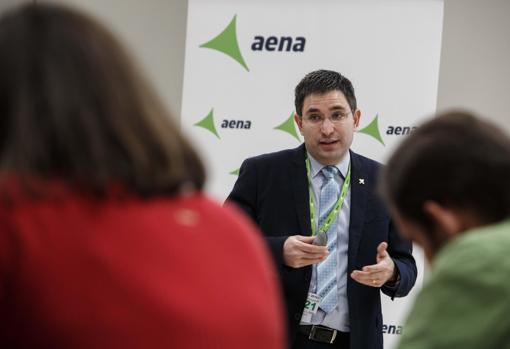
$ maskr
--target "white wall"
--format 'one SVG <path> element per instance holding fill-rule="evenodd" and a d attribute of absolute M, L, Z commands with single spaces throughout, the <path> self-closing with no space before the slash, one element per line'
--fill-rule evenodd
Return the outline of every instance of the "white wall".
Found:
<path fill-rule="evenodd" d="M 463 107 L 476 112 L 496 122 L 503 128 L 510 132 L 510 0 L 445 0 L 442 53 L 441 58 L 438 97 L 438 110 L 443 110 L 454 107 Z"/>
<path fill-rule="evenodd" d="M 172 114 L 179 120 L 181 107 L 185 44 L 187 5 L 187 0 L 148 0 L 144 1 L 134 0 L 52 0 L 75 7 L 79 7 L 100 20 L 116 34 L 130 50 L 147 78 L 150 80 Z M 30 0 L 0 0 L 0 12 L 12 6 L 30 2 L 43 2 Z"/>
<path fill-rule="evenodd" d="M 131 50 L 135 57 L 142 67 L 145 74 L 153 84 L 173 115 L 179 120 L 180 109 L 181 104 L 184 63 L 187 1 L 183 0 L 148 0 L 144 1 L 136 0 L 57 0 L 60 2 L 81 8 L 92 14 L 113 30 Z"/>

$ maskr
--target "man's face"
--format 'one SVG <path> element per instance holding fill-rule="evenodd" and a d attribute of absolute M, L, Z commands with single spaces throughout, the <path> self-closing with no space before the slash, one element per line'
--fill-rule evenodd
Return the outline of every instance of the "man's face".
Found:
<path fill-rule="evenodd" d="M 302 116 L 295 114 L 295 120 L 304 138 L 306 149 L 313 157 L 323 165 L 332 165 L 337 164 L 348 150 L 352 143 L 354 130 L 358 126 L 361 112 L 359 110 L 351 111 L 350 107 L 343 93 L 337 89 L 323 94 L 312 94 L 305 97 L 302 110 Z"/>

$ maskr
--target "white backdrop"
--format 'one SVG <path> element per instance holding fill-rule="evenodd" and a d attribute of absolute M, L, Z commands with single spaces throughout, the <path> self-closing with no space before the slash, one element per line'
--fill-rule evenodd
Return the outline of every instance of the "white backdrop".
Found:
<path fill-rule="evenodd" d="M 237 178 L 235 172 L 246 157 L 298 146 L 303 139 L 297 135 L 295 126 L 287 121 L 294 110 L 293 88 L 305 74 L 315 69 L 329 69 L 338 71 L 350 79 L 355 87 L 359 107 L 362 112 L 360 131 L 354 137 L 353 150 L 382 163 L 407 130 L 419 124 L 420 120 L 432 114 L 436 108 L 443 11 L 443 0 L 356 0 L 314 1 L 296 0 L 250 1 L 228 0 L 219 1 L 201 0 L 189 0 L 182 110 L 182 127 L 202 153 L 209 175 L 207 190 L 221 202 L 228 194 Z M 418 285 L 407 298 L 392 301 L 383 296 L 385 348 L 393 348 L 402 329 L 404 316 L 423 280 L 423 256 L 420 250 L 415 250 L 419 273 Z M 289 41 L 296 50 L 286 50 Z"/>

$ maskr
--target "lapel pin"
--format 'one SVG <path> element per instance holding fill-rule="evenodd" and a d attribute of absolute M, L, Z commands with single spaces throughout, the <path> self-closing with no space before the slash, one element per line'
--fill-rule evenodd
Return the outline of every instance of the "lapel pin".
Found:
<path fill-rule="evenodd" d="M 362 178 L 359 179 L 359 184 L 364 185 L 365 184 L 365 180 Z"/>

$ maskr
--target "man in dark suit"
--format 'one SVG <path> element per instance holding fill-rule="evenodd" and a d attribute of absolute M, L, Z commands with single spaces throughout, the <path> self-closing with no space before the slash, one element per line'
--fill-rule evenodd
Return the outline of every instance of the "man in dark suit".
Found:
<path fill-rule="evenodd" d="M 242 164 L 239 177 L 227 200 L 235 203 L 253 219 L 264 234 L 279 270 L 287 314 L 290 348 L 324 348 L 379 349 L 383 348 L 380 291 L 393 298 L 405 296 L 414 285 L 417 273 L 410 243 L 399 237 L 384 207 L 375 194 L 377 174 L 379 163 L 350 151 L 354 130 L 358 126 L 361 114 L 356 105 L 356 100 L 351 82 L 335 71 L 318 70 L 305 76 L 295 89 L 296 120 L 305 143 L 297 148 L 259 156 L 247 160 Z"/>

